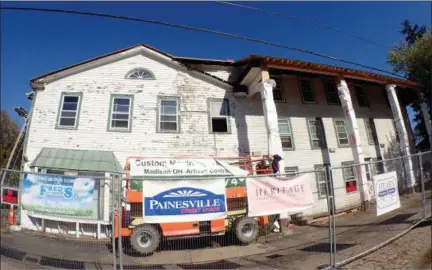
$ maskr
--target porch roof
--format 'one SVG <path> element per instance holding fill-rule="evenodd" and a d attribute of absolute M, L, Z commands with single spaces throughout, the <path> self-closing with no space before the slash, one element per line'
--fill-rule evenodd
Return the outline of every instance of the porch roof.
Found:
<path fill-rule="evenodd" d="M 112 151 L 85 150 L 54 148 L 43 148 L 36 158 L 29 167 L 36 167 L 63 170 L 83 171 L 102 172 L 107 172 L 123 174 L 125 172 Z"/>

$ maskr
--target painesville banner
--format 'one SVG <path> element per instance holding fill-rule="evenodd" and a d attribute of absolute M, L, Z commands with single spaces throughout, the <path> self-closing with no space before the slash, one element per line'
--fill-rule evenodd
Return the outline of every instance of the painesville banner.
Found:
<path fill-rule="evenodd" d="M 42 214 L 57 216 L 92 217 L 93 207 L 94 179 L 79 177 L 74 177 L 54 175 L 39 175 L 26 173 L 24 174 L 22 195 L 21 200 L 23 209 L 29 211 Z"/>
<path fill-rule="evenodd" d="M 313 197 L 310 185 L 312 178 L 311 174 L 305 174 L 289 180 L 276 177 L 267 177 L 247 178 L 246 185 L 247 185 L 248 205 L 248 216 L 259 216 L 272 215 L 282 213 L 298 213 L 312 207 L 313 203 Z"/>
<path fill-rule="evenodd" d="M 143 210 L 144 222 L 149 223 L 166 223 L 175 222 L 204 221 L 218 219 L 222 219 L 226 217 L 227 213 L 225 190 L 225 182 L 223 177 L 219 179 L 199 180 L 170 180 L 166 181 L 162 180 L 148 181 L 144 181 L 143 198 Z"/>
<path fill-rule="evenodd" d="M 398 189 L 397 172 L 395 171 L 390 172 L 373 176 L 374 186 L 375 192 L 376 204 L 377 216 L 379 216 L 399 208 L 401 207 Z"/>

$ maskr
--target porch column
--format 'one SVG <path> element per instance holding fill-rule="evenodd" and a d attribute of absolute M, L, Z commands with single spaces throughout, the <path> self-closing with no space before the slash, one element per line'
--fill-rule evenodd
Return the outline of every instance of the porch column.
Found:
<path fill-rule="evenodd" d="M 263 110 L 267 133 L 267 142 L 268 154 L 272 156 L 272 155 L 277 154 L 284 159 L 279 162 L 280 166 L 279 174 L 284 173 L 285 163 L 285 159 L 282 148 L 282 145 L 278 128 L 278 117 L 275 103 L 273 97 L 273 89 L 276 85 L 276 81 L 269 79 L 269 74 L 267 70 L 262 70 L 262 81 L 258 85 L 257 89 L 261 95 Z M 288 222 L 288 213 L 279 213 L 281 225 L 280 226 L 281 232 L 285 232 L 287 230 Z"/>
<path fill-rule="evenodd" d="M 399 143 L 401 152 L 403 156 L 410 155 L 410 151 L 409 140 L 403 117 L 397 96 L 396 91 L 396 85 L 392 84 L 385 86 L 393 115 L 393 119 L 396 127 L 396 131 L 399 136 Z M 407 187 L 408 188 L 412 188 L 415 183 L 415 179 L 413 170 L 413 166 L 411 158 L 407 158 L 404 162 Z"/>
<path fill-rule="evenodd" d="M 429 113 L 428 106 L 426 103 L 422 103 L 421 106 L 422 115 L 425 123 L 426 129 L 428 135 L 430 146 L 431 151 L 432 149 L 432 127 L 431 116 Z"/>
<path fill-rule="evenodd" d="M 355 112 L 353 108 L 352 100 L 350 94 L 348 86 L 344 78 L 340 77 L 336 79 L 337 87 L 342 108 L 344 112 L 345 119 L 347 122 L 347 127 L 348 135 L 353 154 L 355 164 L 364 164 L 364 155 L 361 147 L 361 143 Z M 359 186 L 362 205 L 365 209 L 366 207 L 367 202 L 371 200 L 371 196 L 368 191 L 368 187 L 367 182 L 365 166 L 356 166 L 357 177 L 359 181 Z"/>
<path fill-rule="evenodd" d="M 267 79 L 259 84 L 259 87 L 263 106 L 263 110 L 266 127 L 268 137 L 267 142 L 268 154 L 271 156 L 277 154 L 283 158 L 284 158 L 280 136 L 278 128 L 278 117 L 276 108 L 275 103 L 273 99 L 273 89 L 276 85 L 274 80 Z M 281 168 L 279 173 L 284 173 L 284 159 L 279 162 Z"/>

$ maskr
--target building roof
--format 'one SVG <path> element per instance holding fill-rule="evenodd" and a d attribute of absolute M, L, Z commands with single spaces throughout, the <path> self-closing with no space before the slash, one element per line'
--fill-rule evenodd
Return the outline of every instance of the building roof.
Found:
<path fill-rule="evenodd" d="M 418 88 L 420 86 L 416 83 L 412 81 L 365 71 L 331 65 L 322 64 L 276 57 L 266 56 L 251 55 L 236 62 L 238 63 L 247 63 L 253 61 L 259 61 L 268 66 L 278 67 L 300 71 L 314 73 L 321 73 L 336 76 L 340 76 L 362 80 L 373 81 L 385 84 L 395 84 L 401 86 Z"/>
<path fill-rule="evenodd" d="M 395 84 L 399 86 L 408 87 L 419 88 L 420 86 L 414 82 L 394 77 L 343 67 L 309 62 L 276 57 L 267 56 L 251 55 L 238 61 L 230 60 L 223 60 L 196 58 L 184 57 L 177 57 L 154 48 L 145 44 L 139 44 L 134 46 L 133 46 L 116 51 L 81 62 L 77 63 L 55 71 L 44 74 L 30 80 L 31 84 L 46 77 L 68 70 L 111 56 L 122 53 L 135 48 L 144 47 L 167 57 L 184 65 L 188 68 L 206 75 L 232 86 L 234 85 L 232 81 L 227 81 L 196 68 L 188 65 L 191 64 L 221 66 L 243 67 L 252 62 L 258 62 L 269 66 L 283 68 L 283 69 L 294 70 L 311 73 L 319 73 L 334 76 L 341 76 L 361 80 L 378 82 L 384 84 Z"/>
<path fill-rule="evenodd" d="M 36 167 L 63 170 L 83 171 L 94 172 L 107 172 L 123 174 L 124 170 L 112 151 L 85 150 L 52 148 L 43 148 L 36 158 L 32 163 L 30 167 Z"/>
<path fill-rule="evenodd" d="M 201 63 L 217 62 L 221 64 L 228 64 L 232 61 L 217 60 L 207 59 L 193 58 L 179 57 L 175 57 L 172 55 L 164 52 L 152 47 L 145 44 L 139 44 L 119 50 L 103 55 L 92 58 L 54 71 L 41 75 L 30 80 L 30 85 L 31 85 L 39 80 L 43 79 L 49 76 L 53 75 L 69 70 L 73 69 L 86 64 L 112 56 L 122 53 L 126 52 L 133 49 L 143 47 L 158 53 L 182 64 L 186 66 L 188 62 Z M 212 78 L 232 86 L 231 83 L 220 78 L 207 73 L 201 70 L 194 68 L 188 65 L 187 68 L 206 75 Z"/>

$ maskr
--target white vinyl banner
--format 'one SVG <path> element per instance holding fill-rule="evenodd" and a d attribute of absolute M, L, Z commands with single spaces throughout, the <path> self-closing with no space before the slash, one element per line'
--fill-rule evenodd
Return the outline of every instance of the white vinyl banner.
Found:
<path fill-rule="evenodd" d="M 202 221 L 206 221 L 218 219 L 224 219 L 227 215 L 227 209 L 225 183 L 224 177 L 219 179 L 199 180 L 188 180 L 144 181 L 143 198 L 143 214 L 145 223 L 166 223 L 179 222 Z"/>
<path fill-rule="evenodd" d="M 261 216 L 285 213 L 298 213 L 312 207 L 314 202 L 310 184 L 312 179 L 311 174 L 304 174 L 293 179 L 287 180 L 283 180 L 277 177 L 271 177 L 247 178 L 248 212 L 248 216 Z"/>
<path fill-rule="evenodd" d="M 379 216 L 394 210 L 400 208 L 400 202 L 398 188 L 398 184 L 397 175 L 396 171 L 386 173 L 373 176 L 375 193 L 376 203 L 377 216 Z"/>
<path fill-rule="evenodd" d="M 211 175 L 232 175 L 223 166 L 213 159 L 202 159 L 186 158 L 178 159 L 180 158 L 153 157 L 151 158 L 135 158 L 129 159 L 130 169 L 130 175 L 133 177 L 140 177 L 144 176 L 148 177 L 169 176 L 169 177 L 176 176 L 188 176 Z"/>

